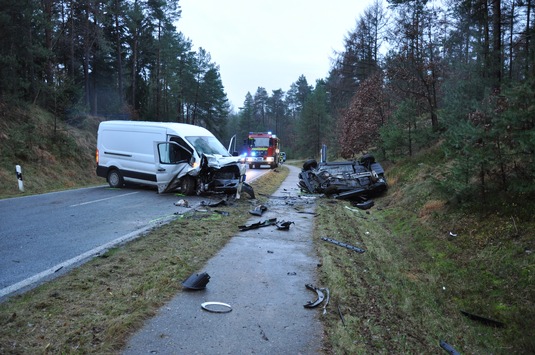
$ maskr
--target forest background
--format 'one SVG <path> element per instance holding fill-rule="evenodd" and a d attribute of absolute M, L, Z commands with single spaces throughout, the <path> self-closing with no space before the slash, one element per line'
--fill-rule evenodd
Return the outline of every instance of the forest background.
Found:
<path fill-rule="evenodd" d="M 486 195 L 494 191 L 522 194 L 535 192 L 535 118 L 533 114 L 535 65 L 531 0 L 466 0 L 462 1 L 388 0 L 386 4 L 377 1 L 357 19 L 355 28 L 346 35 L 344 50 L 336 54 L 327 76 L 311 85 L 302 75 L 285 91 L 278 89 L 269 93 L 260 86 L 253 94 L 247 93 L 238 112 L 231 111 L 217 65 L 206 49 L 193 50 L 193 43 L 176 29 L 181 14 L 179 2 L 167 0 L 54 0 L 32 1 L 2 0 L 0 11 L 0 95 L 4 120 L 16 120 L 18 116 L 5 114 L 22 105 L 35 105 L 48 111 L 60 122 L 80 126 L 89 117 L 182 122 L 205 126 L 226 143 L 235 133 L 239 143 L 249 131 L 275 131 L 282 140 L 283 148 L 291 158 L 316 157 L 322 144 L 328 145 L 330 157 L 354 158 L 371 151 L 380 159 L 392 161 L 417 154 L 421 150 L 439 144 L 450 166 L 440 182 L 457 196 L 475 193 Z M 27 154 L 32 145 L 31 135 L 21 135 L 19 144 L 4 152 L 4 159 Z M 54 126 L 52 138 L 58 133 Z"/>

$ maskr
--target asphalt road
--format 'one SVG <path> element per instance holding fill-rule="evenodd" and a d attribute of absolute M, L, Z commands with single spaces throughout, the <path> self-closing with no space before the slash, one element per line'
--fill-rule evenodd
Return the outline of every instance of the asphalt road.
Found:
<path fill-rule="evenodd" d="M 132 239 L 148 230 L 172 219 L 176 212 L 183 212 L 184 208 L 173 205 L 180 199 L 175 193 L 157 194 L 155 189 L 137 188 L 111 189 L 107 186 L 102 186 L 0 200 L 0 300 L 13 294 L 18 293 L 56 276 L 100 253 L 113 246 Z M 247 180 L 252 181 L 260 175 L 269 171 L 269 169 L 255 169 L 247 172 Z M 199 202 L 210 198 L 210 196 L 187 198 L 191 202 Z"/>

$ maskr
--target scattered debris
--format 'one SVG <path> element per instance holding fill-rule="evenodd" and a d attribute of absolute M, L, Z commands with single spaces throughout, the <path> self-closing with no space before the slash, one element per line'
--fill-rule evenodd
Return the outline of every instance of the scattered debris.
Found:
<path fill-rule="evenodd" d="M 269 219 L 255 223 L 248 225 L 242 225 L 237 227 L 241 230 L 239 231 L 245 231 L 253 229 L 257 229 L 263 227 L 271 226 L 276 225 L 277 219 L 275 218 L 271 218 L 273 219 Z"/>
<path fill-rule="evenodd" d="M 453 237 L 457 237 L 459 235 L 451 231 L 449 232 L 449 236 Z"/>
<path fill-rule="evenodd" d="M 183 286 L 189 289 L 196 290 L 200 290 L 205 289 L 206 286 L 210 279 L 210 276 L 205 272 L 203 273 L 197 274 L 193 274 L 184 281 L 182 283 Z"/>
<path fill-rule="evenodd" d="M 352 245 L 335 240 L 330 238 L 322 237 L 320 238 L 323 240 L 332 243 L 336 245 L 344 247 L 351 250 L 355 251 L 359 253 L 363 253 L 367 250 L 362 249 Z"/>
<path fill-rule="evenodd" d="M 288 272 L 287 275 L 294 276 L 298 274 L 295 272 Z"/>
<path fill-rule="evenodd" d="M 228 205 L 227 201 L 223 199 L 222 200 L 215 202 L 210 203 L 206 203 L 204 200 L 200 202 L 201 206 L 214 207 L 224 206 Z"/>
<path fill-rule="evenodd" d="M 230 214 L 229 212 L 225 211 L 218 210 L 214 210 L 214 212 L 220 214 L 224 216 L 229 216 Z"/>
<path fill-rule="evenodd" d="M 232 307 L 229 304 L 220 302 L 205 302 L 201 304 L 201 308 L 207 311 L 215 313 L 227 313 L 232 311 Z"/>
<path fill-rule="evenodd" d="M 276 226 L 278 230 L 289 230 L 291 224 L 294 224 L 294 222 L 290 221 L 281 221 L 276 223 Z"/>
<path fill-rule="evenodd" d="M 256 206 L 253 210 L 251 210 L 248 212 L 253 215 L 260 216 L 267 210 L 267 207 L 263 205 L 258 205 L 260 206 Z"/>
<path fill-rule="evenodd" d="M 306 288 L 308 289 L 316 292 L 317 296 L 316 300 L 312 302 L 309 302 L 303 306 L 306 308 L 314 308 L 318 306 L 323 303 L 324 303 L 323 308 L 323 314 L 326 314 L 326 307 L 328 306 L 330 299 L 330 292 L 328 288 L 318 288 L 310 284 L 305 284 Z M 327 296 L 324 295 L 326 294 Z"/>
<path fill-rule="evenodd" d="M 180 200 L 174 203 L 175 206 L 184 207 L 188 208 L 189 206 L 189 202 L 187 200 L 183 199 Z"/>
<path fill-rule="evenodd" d="M 470 319 L 481 322 L 483 324 L 490 326 L 500 327 L 500 328 L 505 326 L 506 325 L 502 322 L 484 317 L 477 315 L 464 311 L 461 310 L 461 313 Z"/>
<path fill-rule="evenodd" d="M 451 355 L 460 355 L 460 353 L 455 350 L 451 345 L 447 343 L 443 340 L 440 340 L 440 346 L 445 350 Z"/>
<path fill-rule="evenodd" d="M 325 298 L 324 294 L 321 290 L 321 289 L 314 286 L 310 284 L 305 284 L 306 288 L 308 289 L 316 292 L 317 296 L 316 300 L 312 302 L 309 302 L 303 306 L 306 308 L 313 308 L 318 306 L 322 303 Z"/>
<path fill-rule="evenodd" d="M 270 250 L 268 250 L 267 253 L 273 254 L 274 252 Z"/>
<path fill-rule="evenodd" d="M 353 204 L 356 207 L 363 210 L 367 210 L 374 206 L 374 201 L 372 200 L 366 200 L 368 201 L 361 202 L 357 202 Z"/>
<path fill-rule="evenodd" d="M 326 299 L 323 306 L 323 315 L 325 315 L 327 311 L 326 312 L 326 307 L 327 307 L 330 301 L 330 290 L 327 288 L 322 288 L 321 290 L 325 292 L 327 294 Z"/>

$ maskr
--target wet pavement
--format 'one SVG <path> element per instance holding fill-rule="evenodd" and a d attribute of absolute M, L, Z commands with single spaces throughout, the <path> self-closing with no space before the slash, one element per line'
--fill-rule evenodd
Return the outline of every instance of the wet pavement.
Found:
<path fill-rule="evenodd" d="M 198 273 L 205 272 L 211 277 L 205 289 L 196 291 L 188 290 L 179 293 L 137 332 L 128 342 L 123 354 L 321 354 L 323 329 L 320 320 L 322 308 L 304 308 L 305 304 L 316 299 L 316 294 L 306 288 L 306 284 L 316 284 L 316 273 L 318 262 L 312 240 L 315 199 L 308 197 L 301 197 L 297 186 L 299 169 L 289 165 L 290 175 L 265 205 L 267 209 L 261 217 L 251 216 L 246 225 L 274 218 L 294 222 L 288 230 L 278 230 L 275 225 L 239 232 L 233 237 Z M 213 313 L 200 308 L 203 302 L 220 302 L 230 305 L 232 311 L 225 313 Z"/>

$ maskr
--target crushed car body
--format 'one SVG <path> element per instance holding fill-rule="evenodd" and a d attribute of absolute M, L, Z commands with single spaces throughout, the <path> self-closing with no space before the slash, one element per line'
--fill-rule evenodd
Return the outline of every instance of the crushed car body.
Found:
<path fill-rule="evenodd" d="M 384 174 L 384 170 L 381 165 L 377 162 L 373 156 L 368 154 L 356 161 L 330 162 L 320 162 L 319 164 L 314 160 L 309 160 L 303 164 L 303 168 L 299 175 L 299 181 L 298 185 L 301 190 L 308 193 L 323 194 L 339 199 L 358 200 L 365 200 L 373 196 L 379 195 L 386 191 L 388 186 Z"/>

